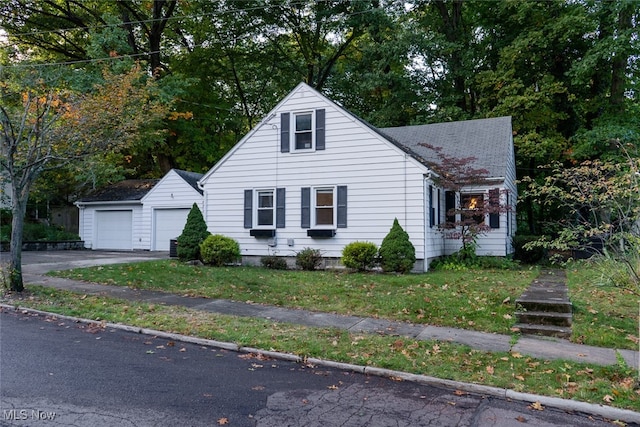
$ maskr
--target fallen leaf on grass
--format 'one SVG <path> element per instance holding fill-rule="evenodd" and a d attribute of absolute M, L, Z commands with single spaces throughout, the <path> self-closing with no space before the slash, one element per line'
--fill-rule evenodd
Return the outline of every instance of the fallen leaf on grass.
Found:
<path fill-rule="evenodd" d="M 486 366 L 486 371 L 491 375 L 495 374 L 494 373 L 494 367 L 490 366 Z"/>
<path fill-rule="evenodd" d="M 614 401 L 614 397 L 613 397 L 610 395 L 605 395 L 602 400 L 608 403 L 612 403 L 610 402 Z"/>

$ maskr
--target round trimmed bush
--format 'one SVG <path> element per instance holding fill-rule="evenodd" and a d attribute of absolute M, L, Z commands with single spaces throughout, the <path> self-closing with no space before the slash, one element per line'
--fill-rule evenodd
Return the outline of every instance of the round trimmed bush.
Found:
<path fill-rule="evenodd" d="M 200 245 L 200 255 L 203 263 L 215 266 L 222 266 L 226 264 L 237 262 L 241 255 L 239 243 L 232 238 L 218 234 L 208 236 Z"/>
<path fill-rule="evenodd" d="M 342 255 L 342 263 L 345 267 L 361 271 L 365 271 L 375 266 L 378 253 L 378 246 L 371 242 L 356 241 L 351 243 L 350 243 L 343 248 Z"/>
<path fill-rule="evenodd" d="M 406 273 L 411 271 L 416 260 L 415 253 L 415 249 L 409 238 L 408 234 L 400 225 L 396 217 L 391 229 L 387 235 L 383 240 L 380 247 L 380 261 L 383 271 L 390 272 Z"/>

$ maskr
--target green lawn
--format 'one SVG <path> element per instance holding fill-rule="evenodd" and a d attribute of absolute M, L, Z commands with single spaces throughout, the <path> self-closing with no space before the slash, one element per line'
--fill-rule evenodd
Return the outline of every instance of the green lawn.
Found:
<path fill-rule="evenodd" d="M 515 301 L 539 272 L 538 268 L 525 268 L 518 270 L 445 271 L 403 275 L 367 273 L 350 273 L 342 271 L 289 271 L 271 270 L 255 267 L 196 267 L 173 260 L 163 260 L 129 264 L 123 264 L 63 271 L 54 273 L 59 276 L 100 283 L 144 289 L 158 290 L 192 296 L 219 298 L 359 316 L 369 316 L 422 324 L 454 327 L 505 334 L 513 334 Z M 570 297 L 574 305 L 574 320 L 572 341 L 592 345 L 624 349 L 638 349 L 638 296 L 623 288 L 592 285 L 590 264 L 580 263 L 567 268 Z"/>
<path fill-rule="evenodd" d="M 455 327 L 508 334 L 514 323 L 514 302 L 538 273 L 537 269 L 526 269 L 519 271 L 496 270 L 492 271 L 445 272 L 401 275 L 368 273 L 349 273 L 342 271 L 289 271 L 271 270 L 255 267 L 228 267 L 224 268 L 196 267 L 170 260 L 62 271 L 55 275 L 93 282 L 144 289 L 160 290 L 184 295 L 227 299 L 351 315 L 375 317 L 426 324 Z"/>
<path fill-rule="evenodd" d="M 490 353 L 447 342 L 419 341 L 400 337 L 357 334 L 331 328 L 315 328 L 279 323 L 263 319 L 244 318 L 201 312 L 182 307 L 174 307 L 86 295 L 29 285 L 23 295 L 5 294 L 3 301 L 13 304 L 100 321 L 120 323 L 236 343 L 240 345 L 362 365 L 379 367 L 551 396 L 561 397 L 637 410 L 640 404 L 640 391 L 637 387 L 638 372 L 621 362 L 617 365 L 604 367 L 560 360 L 541 360 L 515 353 Z M 173 259 L 63 271 L 51 274 L 87 281 L 212 298 L 220 298 L 345 314 L 376 317 L 409 322 L 457 327 L 513 335 L 514 342 L 519 336 L 513 332 L 515 301 L 538 273 L 539 269 L 452 271 L 405 275 L 348 273 L 340 271 L 281 271 L 252 267 L 217 268 L 190 266 Z M 592 285 L 590 265 L 580 264 L 567 268 L 571 298 L 575 307 L 573 341 L 618 348 L 637 349 L 638 295 L 621 288 Z"/>

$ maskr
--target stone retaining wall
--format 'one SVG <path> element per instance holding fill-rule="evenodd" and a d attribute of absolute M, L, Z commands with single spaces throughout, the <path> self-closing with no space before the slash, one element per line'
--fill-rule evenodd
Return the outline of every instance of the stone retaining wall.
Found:
<path fill-rule="evenodd" d="M 23 242 L 22 249 L 24 251 L 37 251 L 60 250 L 84 250 L 84 241 L 58 241 L 54 242 L 38 241 L 27 241 Z M 0 252 L 9 252 L 9 242 L 4 242 L 0 244 Z"/>

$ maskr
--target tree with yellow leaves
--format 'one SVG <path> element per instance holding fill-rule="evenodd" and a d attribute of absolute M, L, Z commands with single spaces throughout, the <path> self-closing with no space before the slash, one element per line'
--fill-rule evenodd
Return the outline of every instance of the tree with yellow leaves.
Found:
<path fill-rule="evenodd" d="M 3 79 L 0 85 L 0 171 L 10 184 L 12 204 L 12 226 L 9 264 L 3 267 L 5 285 L 11 290 L 19 292 L 24 289 L 21 264 L 22 236 L 25 214 L 31 188 L 39 176 L 45 171 L 56 169 L 99 153 L 118 151 L 128 146 L 138 139 L 143 131 L 148 137 L 150 129 L 160 129 L 158 125 L 168 112 L 168 106 L 161 103 L 155 95 L 155 83 L 136 66 L 126 73 L 116 74 L 105 71 L 101 82 L 88 92 L 82 93 L 51 84 L 39 75 L 28 73 Z"/>

